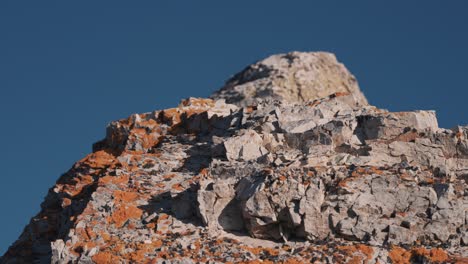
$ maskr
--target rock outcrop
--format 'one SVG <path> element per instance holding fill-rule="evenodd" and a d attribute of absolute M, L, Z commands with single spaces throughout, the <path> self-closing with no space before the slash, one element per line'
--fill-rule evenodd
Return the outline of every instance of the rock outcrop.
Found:
<path fill-rule="evenodd" d="M 227 103 L 235 104 L 241 106 L 248 106 L 256 103 L 260 99 L 271 99 L 289 102 L 290 103 L 302 103 L 326 97 L 333 93 L 349 93 L 354 99 L 357 104 L 364 105 L 368 104 L 367 100 L 360 90 L 358 86 L 356 78 L 348 71 L 344 65 L 338 62 L 334 54 L 323 52 L 312 52 L 308 53 L 298 52 L 290 52 L 292 53 L 274 55 L 251 65 L 228 80 L 225 86 L 211 96 L 214 99 L 225 99 Z"/>
<path fill-rule="evenodd" d="M 294 52 L 270 57 L 248 67 L 228 81 L 226 85 L 209 99 L 189 98 L 175 108 L 134 115 L 108 125 L 106 138 L 93 146 L 93 152 L 78 162 L 50 189 L 38 215 L 33 218 L 20 237 L 1 258 L 0 263 L 275 263 L 464 263 L 468 260 L 468 126 L 447 129 L 439 128 L 434 111 L 391 112 L 369 105 L 353 77 L 331 54 Z"/>

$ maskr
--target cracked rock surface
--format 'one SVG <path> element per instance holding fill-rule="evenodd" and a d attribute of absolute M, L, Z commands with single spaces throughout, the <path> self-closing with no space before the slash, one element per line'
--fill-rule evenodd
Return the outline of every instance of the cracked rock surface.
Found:
<path fill-rule="evenodd" d="M 225 86 L 213 94 L 212 99 L 188 98 L 174 108 L 139 114 L 108 124 L 106 138 L 94 144 L 92 153 L 85 157 L 59 178 L 41 205 L 41 209 L 0 260 L 4 263 L 468 263 L 468 125 L 449 129 L 439 128 L 434 111 L 391 112 L 369 105 L 352 75 L 332 54 L 292 52 L 273 56 L 252 65 L 229 80 Z"/>

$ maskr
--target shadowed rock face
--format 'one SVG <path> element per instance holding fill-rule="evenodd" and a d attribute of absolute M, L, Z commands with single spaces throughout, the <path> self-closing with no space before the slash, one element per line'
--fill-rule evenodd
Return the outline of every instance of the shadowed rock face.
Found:
<path fill-rule="evenodd" d="M 220 100 L 192 98 L 182 101 L 179 107 L 135 115 L 109 124 L 105 139 L 94 144 L 93 152 L 78 162 L 50 189 L 38 215 L 33 218 L 20 237 L 0 259 L 0 263 L 182 263 L 210 262 L 253 263 L 259 262 L 308 263 L 441 263 L 467 261 L 468 181 L 468 126 L 450 129 L 439 129 L 434 111 L 390 112 L 368 105 L 351 74 L 329 53 L 294 53 L 275 55 L 253 65 L 231 79 L 225 87 L 212 96 Z"/>

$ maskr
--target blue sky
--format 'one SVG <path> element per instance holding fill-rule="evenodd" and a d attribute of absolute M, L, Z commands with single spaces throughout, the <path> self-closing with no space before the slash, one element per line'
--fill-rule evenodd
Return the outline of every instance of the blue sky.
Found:
<path fill-rule="evenodd" d="M 175 106 L 183 98 L 191 96 L 205 97 L 221 86 L 227 78 L 249 64 L 271 54 L 292 51 L 332 51 L 356 76 L 364 93 L 372 104 L 392 111 L 430 109 L 437 111 L 440 125 L 447 128 L 468 123 L 467 101 L 468 97 L 468 2 L 463 0 L 441 1 L 337 1 L 244 1 L 28 1 L 0 0 L 0 110 L 2 115 L 0 164 L 1 168 L 0 205 L 2 212 L 0 219 L 0 255 L 16 239 L 31 217 L 36 214 L 49 187 L 75 162 L 91 151 L 91 144 L 103 138 L 107 122 L 138 112 L 144 112 Z"/>

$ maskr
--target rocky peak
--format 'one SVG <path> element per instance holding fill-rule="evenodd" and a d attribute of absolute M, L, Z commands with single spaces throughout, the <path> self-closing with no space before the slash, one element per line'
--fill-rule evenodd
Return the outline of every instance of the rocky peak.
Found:
<path fill-rule="evenodd" d="M 355 104 L 364 105 L 368 104 L 366 99 L 360 90 L 356 79 L 346 68 L 344 65 L 338 62 L 334 54 L 323 52 L 289 52 L 291 53 L 273 55 L 249 66 L 239 73 L 235 75 L 227 81 L 225 86 L 211 96 L 214 99 L 225 99 L 227 103 L 231 103 L 241 106 L 253 105 L 255 101 L 262 99 L 270 99 L 279 100 L 283 102 L 300 103 L 322 98 L 337 93 L 344 93 L 351 94 Z"/>
<path fill-rule="evenodd" d="M 23 263 L 461 263 L 468 262 L 468 126 L 447 129 L 439 128 L 434 111 L 390 112 L 367 104 L 352 75 L 329 53 L 290 53 L 270 57 L 249 67 L 229 81 L 225 87 L 212 96 L 217 99 L 190 98 L 182 101 L 177 107 L 135 115 L 109 123 L 105 139 L 93 145 L 93 151 L 60 177 L 48 193 L 38 213 L 0 260 L 0 264 Z"/>

